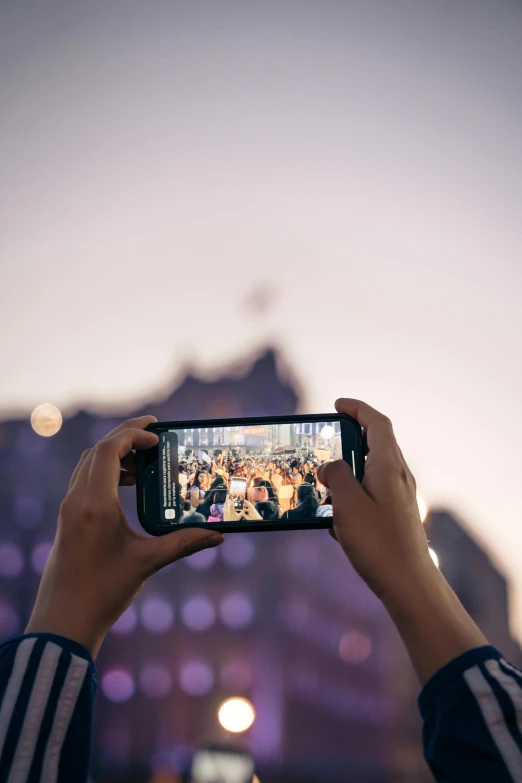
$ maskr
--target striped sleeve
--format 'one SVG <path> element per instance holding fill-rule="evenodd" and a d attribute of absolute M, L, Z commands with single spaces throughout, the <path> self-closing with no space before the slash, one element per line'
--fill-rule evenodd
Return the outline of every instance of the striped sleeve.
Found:
<path fill-rule="evenodd" d="M 88 651 L 81 645 L 69 639 L 51 634 L 29 634 L 12 637 L 0 646 L 0 782 L 9 783 L 85 783 L 88 773 L 96 678 L 94 663 Z"/>
<path fill-rule="evenodd" d="M 430 679 L 419 696 L 419 707 L 424 724 L 423 737 L 425 758 L 438 783 L 458 783 L 469 780 L 475 783 L 522 783 L 522 673 L 503 659 L 501 653 L 493 647 L 485 646 L 468 651 L 445 666 Z"/>

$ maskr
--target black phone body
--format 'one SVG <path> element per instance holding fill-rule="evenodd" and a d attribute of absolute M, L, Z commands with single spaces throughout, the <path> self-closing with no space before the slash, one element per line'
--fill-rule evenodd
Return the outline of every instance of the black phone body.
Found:
<path fill-rule="evenodd" d="M 355 477 L 361 482 L 364 472 L 364 453 L 361 427 L 356 420 L 343 413 L 234 419 L 157 422 L 146 428 L 158 434 L 159 442 L 155 448 L 137 451 L 137 504 L 138 518 L 143 528 L 152 535 L 163 535 L 184 526 L 209 528 L 223 532 L 312 529 L 332 527 L 331 507 L 320 512 L 309 499 L 311 482 L 299 481 L 308 465 L 312 474 L 317 466 L 331 459 L 344 459 L 350 466 Z M 249 519 L 245 516 L 250 506 L 260 509 L 259 501 L 267 497 L 279 508 L 278 518 Z M 199 504 L 209 499 L 213 501 L 208 521 L 197 519 L 197 504 L 188 513 L 183 510 L 187 501 L 186 480 L 190 474 L 193 481 L 190 502 Z M 216 483 L 217 474 L 211 475 L 214 452 L 223 454 L 222 462 L 229 474 Z M 249 487 L 243 498 L 230 496 L 230 484 L 236 478 Z M 255 471 L 264 477 L 265 494 L 254 478 Z M 299 483 L 307 483 L 306 491 L 299 489 Z M 316 485 L 312 484 L 314 496 L 317 500 Z M 306 516 L 298 511 L 306 507 Z M 248 499 L 248 489 L 252 489 L 250 496 L 252 503 Z M 327 498 L 320 498 L 321 507 Z M 305 498 L 305 506 L 298 498 Z M 230 500 L 236 513 L 231 510 Z"/>

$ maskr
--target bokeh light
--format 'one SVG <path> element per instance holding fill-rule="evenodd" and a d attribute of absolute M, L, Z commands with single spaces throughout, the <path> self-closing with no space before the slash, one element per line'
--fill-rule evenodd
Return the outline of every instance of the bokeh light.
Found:
<path fill-rule="evenodd" d="M 365 634 L 358 631 L 347 631 L 342 636 L 339 643 L 339 654 L 342 660 L 348 663 L 357 664 L 365 662 L 370 656 L 372 649 L 372 643 L 370 637 Z"/>
<path fill-rule="evenodd" d="M 209 549 L 204 549 L 184 559 L 185 564 L 189 567 L 195 570 L 206 570 L 213 566 L 217 558 L 217 550 L 214 548 L 207 548 Z"/>
<path fill-rule="evenodd" d="M 172 605 L 167 599 L 160 597 L 152 597 L 144 601 L 141 607 L 140 615 L 143 626 L 149 631 L 153 633 L 163 633 L 170 629 L 174 622 L 174 610 Z"/>
<path fill-rule="evenodd" d="M 212 689 L 214 685 L 214 676 L 211 667 L 205 662 L 201 660 L 188 661 L 180 668 L 179 679 L 180 686 L 184 692 L 192 696 L 202 696 L 208 694 Z"/>
<path fill-rule="evenodd" d="M 224 562 L 232 568 L 242 568 L 246 567 L 252 563 L 255 557 L 255 544 L 251 538 L 245 534 L 234 534 L 226 538 L 224 543 L 219 549 Z"/>
<path fill-rule="evenodd" d="M 215 623 L 216 615 L 214 607 L 210 601 L 203 597 L 195 597 L 186 601 L 182 608 L 182 619 L 184 624 L 193 631 L 199 632 L 207 630 Z"/>
<path fill-rule="evenodd" d="M 118 703 L 125 702 L 132 698 L 135 692 L 135 685 L 134 680 L 131 674 L 128 670 L 121 668 L 115 668 L 105 672 L 102 678 L 101 683 L 102 692 L 108 700 Z"/>
<path fill-rule="evenodd" d="M 31 554 L 31 565 L 36 574 L 42 575 L 53 545 L 51 541 L 44 541 L 35 545 Z"/>
<path fill-rule="evenodd" d="M 439 567 L 440 569 L 439 563 L 439 559 L 437 554 L 430 546 L 429 548 L 429 553 L 432 560 L 438 569 Z"/>
<path fill-rule="evenodd" d="M 39 435 L 45 437 L 49 437 L 55 435 L 60 429 L 62 425 L 62 414 L 56 406 L 48 403 L 43 403 L 35 408 L 31 415 L 31 425 L 34 431 Z"/>
<path fill-rule="evenodd" d="M 417 495 L 417 502 L 419 510 L 420 517 L 422 522 L 425 522 L 428 514 L 428 507 L 426 503 L 421 496 Z"/>
<path fill-rule="evenodd" d="M 255 711 L 253 706 L 250 701 L 241 697 L 233 697 L 223 702 L 218 711 L 218 718 L 221 725 L 228 731 L 235 733 L 241 733 L 249 729 L 255 721 Z"/>
<path fill-rule="evenodd" d="M 235 592 L 225 596 L 221 601 L 219 607 L 219 612 L 222 623 L 230 628 L 238 629 L 247 627 L 252 621 L 254 613 L 254 608 L 252 602 L 249 597 L 242 593 Z"/>
<path fill-rule="evenodd" d="M 16 544 L 9 542 L 0 544 L 0 576 L 7 579 L 13 579 L 20 575 L 24 567 L 24 557 L 21 548 Z"/>
<path fill-rule="evenodd" d="M 170 691 L 172 687 L 172 677 L 167 667 L 159 664 L 149 664 L 143 666 L 140 672 L 138 681 L 140 689 L 144 694 L 150 698 L 161 698 L 166 696 Z"/>
<path fill-rule="evenodd" d="M 137 613 L 135 605 L 131 604 L 114 624 L 111 629 L 111 632 L 117 635 L 125 635 L 135 630 L 137 623 Z"/>

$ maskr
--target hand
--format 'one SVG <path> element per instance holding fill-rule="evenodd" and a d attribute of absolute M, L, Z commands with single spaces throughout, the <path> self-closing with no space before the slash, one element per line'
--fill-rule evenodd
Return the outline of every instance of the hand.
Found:
<path fill-rule="evenodd" d="M 365 430 L 368 452 L 362 485 L 356 480 L 347 462 L 342 460 L 325 463 L 319 470 L 318 480 L 332 491 L 335 536 L 357 571 L 377 596 L 382 598 L 397 586 L 398 577 L 405 577 L 412 572 L 423 570 L 431 573 L 435 567 L 430 558 L 427 541 L 417 505 L 415 480 L 405 461 L 397 442 L 389 419 L 363 402 L 351 399 L 341 399 L 336 402 L 336 409 L 357 419 Z"/>
<path fill-rule="evenodd" d="M 245 499 L 243 508 L 242 513 L 243 518 L 247 520 L 247 521 L 262 520 L 262 517 L 257 510 L 253 504 L 249 501 Z"/>
<path fill-rule="evenodd" d="M 234 497 L 229 496 L 226 501 L 224 505 L 224 521 L 231 522 L 237 522 L 241 521 L 241 515 L 237 511 L 234 504 Z"/>
<path fill-rule="evenodd" d="M 356 418 L 365 430 L 368 452 L 362 484 L 356 480 L 348 463 L 342 460 L 326 463 L 320 467 L 318 479 L 331 490 L 333 503 L 333 532 L 355 569 L 385 605 L 400 633 L 421 681 L 424 682 L 445 664 L 467 650 L 488 643 L 464 609 L 429 555 L 427 540 L 417 505 L 415 481 L 396 441 L 390 420 L 366 404 L 355 399 L 341 399 L 336 402 L 336 410 Z"/>
<path fill-rule="evenodd" d="M 127 486 L 135 484 L 136 467 L 134 450 L 151 448 L 158 442 L 157 435 L 144 429 L 147 425 L 156 421 L 155 417 L 145 416 L 125 422 L 84 453 L 72 476 L 67 495 L 61 505 L 55 541 L 41 581 L 34 609 L 26 631 L 55 633 L 78 641 L 96 655 L 107 632 L 136 596 L 147 577 L 169 563 L 223 541 L 223 536 L 215 531 L 187 528 L 156 538 L 140 535 L 131 529 L 120 505 L 118 485 Z"/>

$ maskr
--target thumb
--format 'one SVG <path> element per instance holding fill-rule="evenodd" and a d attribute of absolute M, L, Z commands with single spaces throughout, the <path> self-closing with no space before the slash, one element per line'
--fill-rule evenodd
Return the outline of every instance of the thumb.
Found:
<path fill-rule="evenodd" d="M 319 471 L 318 476 L 319 481 L 331 490 L 334 513 L 334 519 L 339 519 L 340 514 L 346 509 L 359 507 L 367 500 L 367 495 L 357 479 L 355 477 L 352 470 L 347 462 L 341 459 L 329 462 L 322 465 Z"/>
<path fill-rule="evenodd" d="M 224 536 L 217 531 L 194 528 L 188 528 L 173 532 L 157 538 L 149 539 L 149 555 L 148 559 L 152 572 L 156 571 L 171 563 L 205 549 L 220 545 L 224 540 Z"/>

